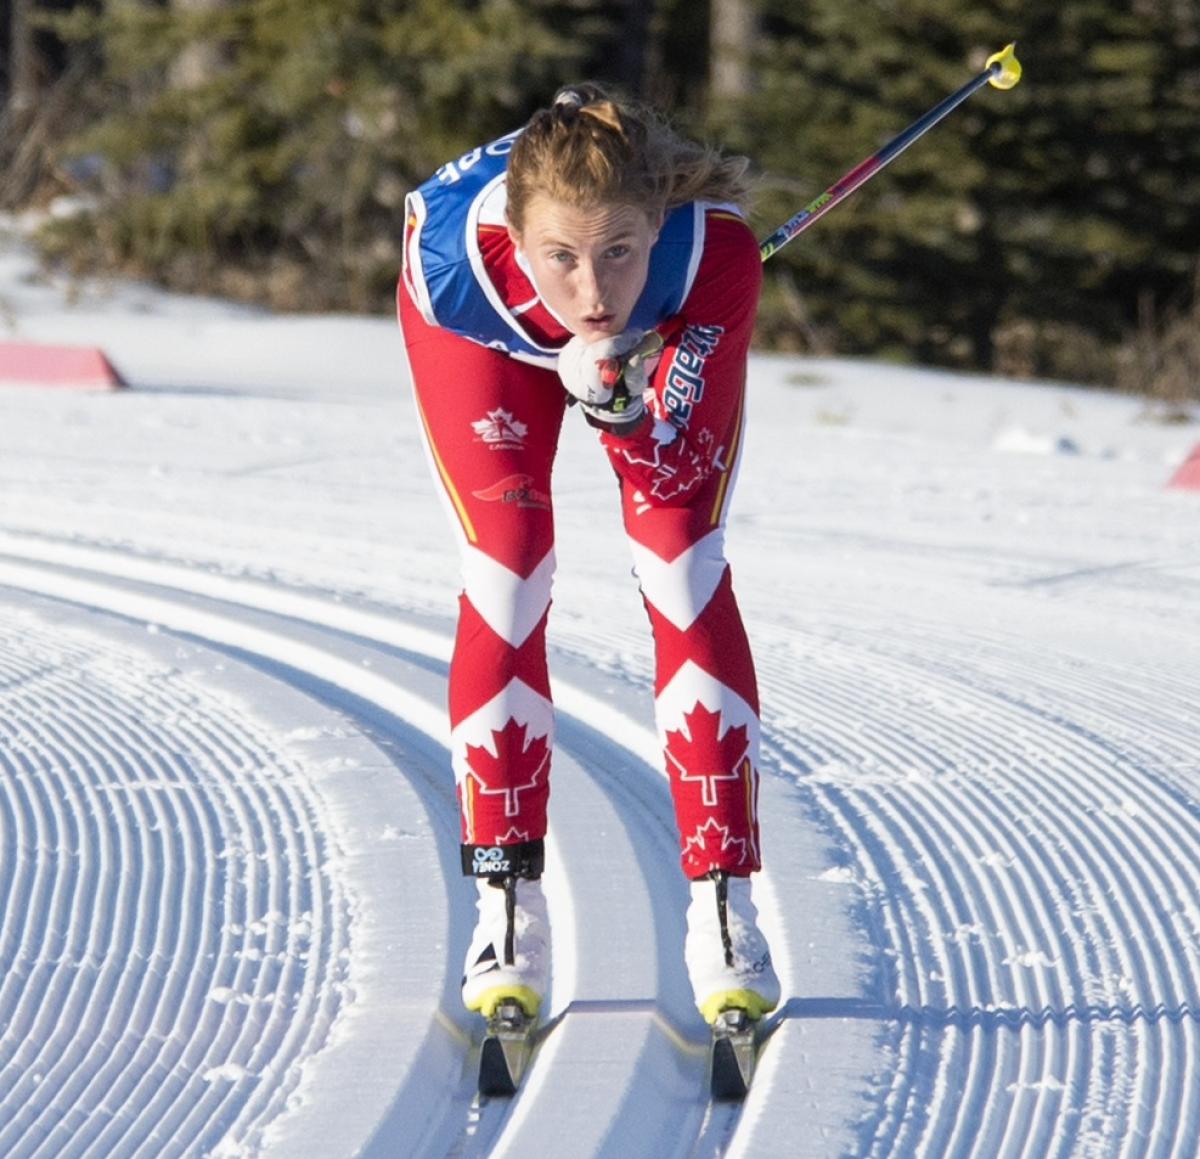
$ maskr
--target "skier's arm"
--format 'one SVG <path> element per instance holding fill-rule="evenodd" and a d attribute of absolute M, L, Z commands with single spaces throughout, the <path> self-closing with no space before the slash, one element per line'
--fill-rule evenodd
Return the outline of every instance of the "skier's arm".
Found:
<path fill-rule="evenodd" d="M 705 247 L 694 285 L 679 315 L 671 320 L 667 344 L 647 390 L 650 410 L 657 421 L 645 421 L 626 435 L 604 432 L 600 437 L 617 472 L 656 506 L 683 506 L 711 474 L 723 448 L 723 437 L 731 428 L 745 384 L 746 362 L 762 282 L 762 262 L 755 237 L 745 223 L 731 214 L 709 211 Z"/>

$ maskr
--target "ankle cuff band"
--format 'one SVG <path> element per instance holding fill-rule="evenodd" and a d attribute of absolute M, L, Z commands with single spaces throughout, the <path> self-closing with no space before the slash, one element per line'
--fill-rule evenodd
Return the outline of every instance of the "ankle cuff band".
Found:
<path fill-rule="evenodd" d="M 463 875 L 471 877 L 514 876 L 529 879 L 539 879 L 544 869 L 544 841 L 540 839 L 511 845 L 487 845 L 465 844 L 461 846 L 461 864 Z"/>

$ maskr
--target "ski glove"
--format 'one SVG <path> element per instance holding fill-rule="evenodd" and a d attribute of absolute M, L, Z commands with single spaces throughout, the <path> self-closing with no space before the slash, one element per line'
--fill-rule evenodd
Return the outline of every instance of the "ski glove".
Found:
<path fill-rule="evenodd" d="M 557 366 L 560 379 L 572 400 L 578 401 L 591 424 L 618 435 L 630 432 L 639 425 L 645 412 L 644 393 L 662 347 L 661 338 L 653 331 L 628 330 L 616 336 L 589 342 L 575 335 L 559 353 Z"/>

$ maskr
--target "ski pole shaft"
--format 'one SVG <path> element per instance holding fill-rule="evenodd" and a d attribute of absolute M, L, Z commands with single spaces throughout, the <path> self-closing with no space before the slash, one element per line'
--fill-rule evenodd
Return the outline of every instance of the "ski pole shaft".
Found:
<path fill-rule="evenodd" d="M 863 161 L 759 244 L 763 262 L 846 198 L 984 85 L 1005 89 L 1012 88 L 1020 79 L 1021 67 L 1015 55 L 1015 43 L 990 57 L 984 70 L 913 123 L 877 152 Z"/>

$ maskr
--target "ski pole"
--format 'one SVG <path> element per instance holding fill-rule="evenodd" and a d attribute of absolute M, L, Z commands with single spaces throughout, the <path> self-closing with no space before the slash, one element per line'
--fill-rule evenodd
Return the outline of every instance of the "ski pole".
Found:
<path fill-rule="evenodd" d="M 760 254 L 764 262 L 836 205 L 852 193 L 985 84 L 1004 90 L 1013 88 L 1021 80 L 1022 68 L 1015 55 L 1015 43 L 1011 43 L 988 58 L 984 70 L 909 126 L 875 154 L 866 159 L 760 243 Z M 665 346 L 666 336 L 660 329 L 651 329 L 632 353 L 633 357 L 646 361 L 658 355 Z M 622 413 L 629 398 L 622 375 L 614 390 L 614 413 Z"/>
<path fill-rule="evenodd" d="M 917 120 L 876 153 L 845 174 L 842 178 L 760 243 L 760 252 L 764 262 L 836 205 L 846 198 L 985 84 L 1004 90 L 1013 88 L 1021 78 L 1021 66 L 1015 55 L 1015 42 L 989 57 L 984 70 Z"/>

